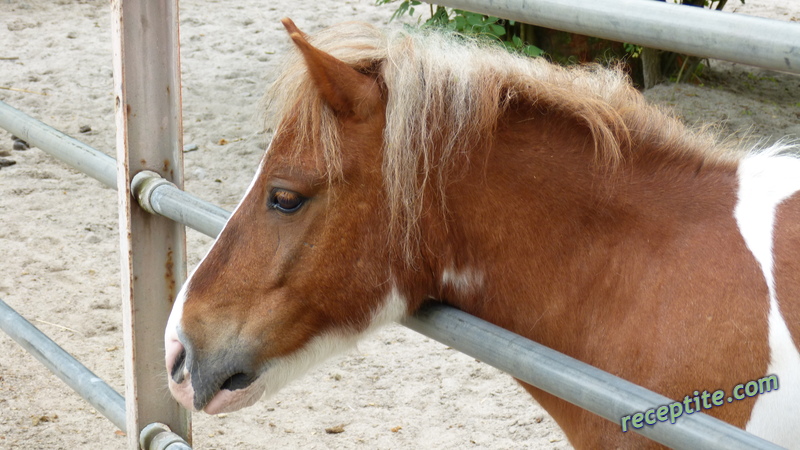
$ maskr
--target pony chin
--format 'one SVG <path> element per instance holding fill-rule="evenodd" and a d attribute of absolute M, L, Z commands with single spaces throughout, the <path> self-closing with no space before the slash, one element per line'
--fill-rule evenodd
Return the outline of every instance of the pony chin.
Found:
<path fill-rule="evenodd" d="M 263 394 L 270 397 L 291 381 L 298 378 L 323 361 L 354 347 L 358 341 L 391 322 L 398 321 L 407 316 L 407 303 L 394 286 L 386 297 L 382 305 L 374 314 L 367 328 L 359 332 L 345 329 L 328 332 L 312 338 L 303 348 L 292 354 L 271 360 L 268 368 L 253 384 L 263 386 Z"/>

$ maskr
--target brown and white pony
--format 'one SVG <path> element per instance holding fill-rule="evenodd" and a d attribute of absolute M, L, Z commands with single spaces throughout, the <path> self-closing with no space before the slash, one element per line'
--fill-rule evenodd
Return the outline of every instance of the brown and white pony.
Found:
<path fill-rule="evenodd" d="M 800 445 L 800 161 L 787 153 L 798 148 L 782 144 L 761 152 L 735 154 L 704 133 L 689 131 L 673 118 L 648 105 L 619 72 L 592 67 L 560 68 L 539 59 L 526 59 L 461 38 L 429 32 L 396 31 L 385 34 L 370 25 L 347 23 L 308 37 L 284 19 L 296 50 L 271 90 L 268 112 L 277 120 L 276 132 L 250 187 L 212 249 L 180 291 L 166 330 L 166 361 L 171 392 L 186 408 L 214 413 L 239 409 L 278 389 L 316 363 L 347 348 L 371 330 L 412 313 L 426 300 L 441 301 L 676 400 L 696 391 L 726 389 L 775 373 L 781 383 L 778 391 L 707 410 L 712 415 L 787 447 Z M 654 443 L 529 385 L 524 386 L 561 426 L 574 446 L 582 448 L 643 447 Z"/>

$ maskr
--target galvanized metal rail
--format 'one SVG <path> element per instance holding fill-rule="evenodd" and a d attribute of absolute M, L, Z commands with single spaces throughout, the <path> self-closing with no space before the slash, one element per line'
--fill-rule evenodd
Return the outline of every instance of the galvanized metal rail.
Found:
<path fill-rule="evenodd" d="M 2 300 L 0 298 L 0 329 L 6 333 L 21 346 L 35 357 L 51 371 L 121 430 L 125 430 L 125 401 L 123 397 L 106 383 L 59 346 Z"/>
<path fill-rule="evenodd" d="M 618 424 L 622 417 L 672 403 L 673 400 L 615 376 L 454 308 L 439 304 L 426 304 L 414 315 L 404 321 L 403 325 L 501 370 L 525 382 Z M 780 447 L 703 413 L 696 413 L 681 417 L 674 423 L 661 422 L 638 429 L 629 429 L 672 448 L 687 449 L 776 449 Z"/>
<path fill-rule="evenodd" d="M 514 377 L 615 422 L 625 415 L 674 402 L 669 399 L 458 310 L 441 304 L 429 304 L 402 323 L 406 326 L 502 370 Z M 145 210 L 174 220 L 214 237 L 221 231 L 230 213 L 182 191 L 153 172 L 140 172 L 133 178 L 131 191 Z M 715 449 L 772 449 L 781 448 L 703 413 L 695 413 L 681 418 L 674 424 L 663 423 L 632 430 L 658 442 L 676 448 Z M 0 101 L 0 126 L 35 145 L 47 142 L 39 134 L 56 135 L 55 146 L 62 140 L 70 142 L 70 138 L 32 118 L 21 118 L 25 115 Z M 63 148 L 52 152 L 54 156 L 80 170 L 79 158 L 61 157 Z M 97 157 L 98 150 L 78 146 L 80 152 L 90 154 L 89 158 Z M 39 148 L 51 153 L 51 147 Z"/>
<path fill-rule="evenodd" d="M 656 1 L 627 0 L 435 0 L 428 3 L 476 12 L 544 27 L 702 57 L 708 57 L 780 71 L 800 73 L 800 23 L 786 22 L 721 11 L 686 6 Z"/>

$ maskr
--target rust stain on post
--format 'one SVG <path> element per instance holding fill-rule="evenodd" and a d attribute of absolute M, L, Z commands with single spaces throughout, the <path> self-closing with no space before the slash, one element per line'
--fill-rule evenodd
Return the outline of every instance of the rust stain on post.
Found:
<path fill-rule="evenodd" d="M 171 248 L 167 250 L 167 255 L 165 266 L 166 271 L 165 274 L 165 278 L 167 283 L 167 287 L 169 295 L 168 301 L 171 303 L 174 301 L 176 284 L 175 275 L 173 256 L 173 249 Z"/>

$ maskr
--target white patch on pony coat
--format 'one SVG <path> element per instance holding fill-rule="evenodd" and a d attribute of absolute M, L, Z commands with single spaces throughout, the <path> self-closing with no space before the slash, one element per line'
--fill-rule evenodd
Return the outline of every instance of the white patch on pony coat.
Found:
<path fill-rule="evenodd" d="M 800 158 L 774 155 L 785 147 L 777 146 L 767 152 L 750 156 L 741 161 L 738 171 L 740 185 L 738 202 L 734 215 L 745 243 L 761 266 L 768 287 L 770 306 L 768 319 L 769 329 L 770 362 L 767 369 L 767 375 L 777 375 L 779 390 L 758 396 L 746 427 L 747 431 L 787 448 L 800 448 L 800 358 L 800 353 L 795 345 L 780 310 L 775 288 L 773 265 L 773 232 L 777 207 L 780 203 L 800 190 Z M 744 383 L 752 380 L 740 380 Z"/>
<path fill-rule="evenodd" d="M 374 314 L 369 325 L 364 331 L 356 332 L 346 329 L 337 330 L 314 337 L 304 347 L 293 354 L 269 361 L 267 369 L 256 381 L 247 388 L 235 391 L 222 391 L 215 396 L 204 410 L 210 414 L 234 411 L 253 404 L 264 395 L 271 396 L 291 381 L 300 377 L 310 369 L 323 361 L 354 347 L 358 341 L 383 326 L 403 318 L 407 315 L 407 304 L 405 299 L 394 286 L 386 297 L 382 305 Z"/>
<path fill-rule="evenodd" d="M 478 271 L 470 268 L 466 268 L 458 272 L 456 269 L 445 269 L 442 274 L 441 279 L 442 286 L 451 286 L 458 294 L 465 295 L 476 292 L 482 286 L 483 280 L 483 275 Z"/>

